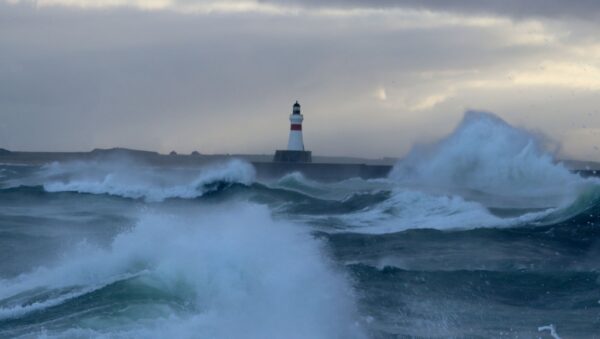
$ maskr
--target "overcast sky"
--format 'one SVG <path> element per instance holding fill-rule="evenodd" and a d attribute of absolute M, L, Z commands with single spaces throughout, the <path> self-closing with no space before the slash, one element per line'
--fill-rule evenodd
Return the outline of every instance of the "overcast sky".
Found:
<path fill-rule="evenodd" d="M 457 0 L 282 0 L 278 1 L 110 0 L 0 0 L 0 147 L 16 150 L 72 151 L 121 146 L 148 150 L 213 153 L 268 153 L 287 145 L 290 107 L 297 98 L 303 106 L 305 145 L 317 155 L 347 155 L 372 157 L 404 155 L 413 144 L 434 141 L 450 132 L 469 108 L 493 112 L 510 123 L 533 130 L 560 143 L 561 157 L 600 160 L 600 6 L 598 0 Z"/>

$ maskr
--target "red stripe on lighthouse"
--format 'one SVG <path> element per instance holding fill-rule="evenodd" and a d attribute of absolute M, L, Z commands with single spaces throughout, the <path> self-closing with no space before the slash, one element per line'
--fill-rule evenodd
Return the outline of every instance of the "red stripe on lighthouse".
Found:
<path fill-rule="evenodd" d="M 291 130 L 296 131 L 301 131 L 302 129 L 302 125 L 300 124 L 291 124 Z"/>

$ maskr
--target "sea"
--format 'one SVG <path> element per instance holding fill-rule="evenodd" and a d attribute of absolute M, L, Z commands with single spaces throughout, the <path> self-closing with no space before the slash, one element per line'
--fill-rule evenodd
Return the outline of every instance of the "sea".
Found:
<path fill-rule="evenodd" d="M 415 146 L 393 169 L 387 178 L 365 180 L 358 178 L 323 183 L 294 172 L 279 178 L 258 179 L 252 164 L 236 158 L 199 167 L 152 166 L 128 158 L 58 162 L 41 165 L 0 164 L 0 338 L 446 338 L 600 338 L 600 180 L 574 174 L 555 158 L 555 151 L 540 134 L 510 125 L 490 113 L 469 112 L 451 134 L 435 142 Z"/>

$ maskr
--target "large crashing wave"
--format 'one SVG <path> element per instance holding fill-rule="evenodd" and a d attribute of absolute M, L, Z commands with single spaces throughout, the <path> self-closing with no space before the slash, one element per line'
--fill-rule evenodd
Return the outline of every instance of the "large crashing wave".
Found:
<path fill-rule="evenodd" d="M 99 248 L 85 243 L 67 255 L 54 267 L 40 269 L 10 280 L 0 280 L 0 334 L 2 322 L 27 323 L 26 327 L 13 326 L 13 332 L 4 335 L 34 334 L 44 328 L 48 335 L 83 337 L 93 336 L 155 338 L 355 338 L 364 336 L 356 321 L 354 299 L 351 288 L 341 273 L 336 271 L 324 254 L 319 242 L 292 224 L 271 219 L 268 208 L 250 204 L 231 204 L 175 214 L 157 210 L 146 213 L 132 230 L 118 235 L 109 248 Z"/>
<path fill-rule="evenodd" d="M 326 231 L 334 225 L 336 231 L 367 233 L 393 233 L 415 228 L 452 229 L 467 229 L 489 227 L 511 227 L 523 225 L 556 223 L 585 212 L 598 204 L 600 197 L 598 179 L 585 179 L 571 172 L 544 149 L 542 141 L 535 135 L 523 129 L 513 127 L 490 113 L 467 112 L 458 127 L 448 136 L 433 144 L 415 147 L 406 158 L 396 164 L 387 180 L 369 181 L 370 189 L 360 182 L 346 181 L 343 185 L 356 187 L 355 195 L 362 194 L 366 188 L 368 194 L 374 196 L 385 189 L 389 196 L 385 200 L 354 209 L 347 213 L 309 216 L 304 219 L 316 222 Z"/>
<path fill-rule="evenodd" d="M 225 184 L 241 183 L 248 186 L 255 180 L 255 171 L 252 165 L 244 161 L 235 159 L 222 163 L 207 165 L 199 168 L 185 169 L 162 169 L 158 167 L 145 166 L 122 159 L 118 161 L 81 161 L 61 163 L 54 163 L 44 166 L 34 179 L 34 184 L 42 185 L 47 192 L 72 192 L 98 194 L 107 194 L 136 199 L 142 198 L 148 201 L 156 202 L 171 198 L 196 198 Z"/>
<path fill-rule="evenodd" d="M 479 198 L 490 204 L 499 203 L 522 207 L 540 208 L 565 206 L 571 203 L 585 190 L 589 188 L 591 181 L 574 174 L 561 164 L 556 162 L 550 154 L 545 151 L 540 140 L 528 131 L 510 125 L 492 114 L 477 112 L 467 112 L 458 127 L 447 137 L 432 145 L 415 147 L 406 158 L 400 161 L 391 172 L 389 177 L 403 184 L 464 196 L 475 199 Z"/>

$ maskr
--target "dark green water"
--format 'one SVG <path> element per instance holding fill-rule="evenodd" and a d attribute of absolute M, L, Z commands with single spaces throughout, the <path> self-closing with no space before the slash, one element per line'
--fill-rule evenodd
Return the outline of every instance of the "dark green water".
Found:
<path fill-rule="evenodd" d="M 473 194 L 453 195 L 403 185 L 388 179 L 365 181 L 357 179 L 330 184 L 309 181 L 296 174 L 270 182 L 253 182 L 251 166 L 238 161 L 217 168 L 180 170 L 112 165 L 105 168 L 96 164 L 56 164 L 42 167 L 2 166 L 0 202 L 0 337 L 81 337 L 298 338 L 401 337 L 456 338 L 551 338 L 550 331 L 537 328 L 552 325 L 560 338 L 600 338 L 600 222 L 596 187 L 592 181 L 569 203 L 561 207 L 522 207 L 520 199 L 511 207 L 503 196 L 502 205 L 486 206 L 493 196 L 478 201 Z"/>

